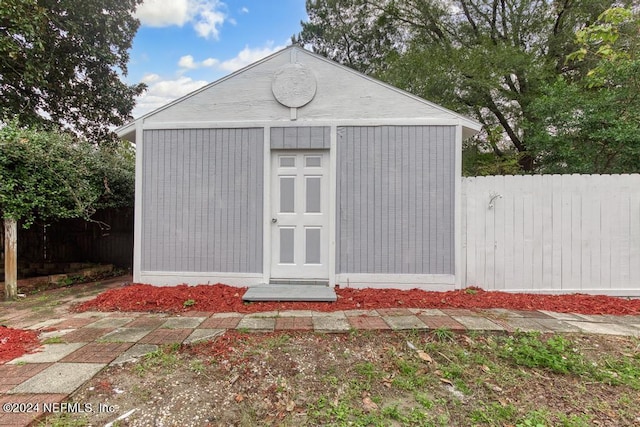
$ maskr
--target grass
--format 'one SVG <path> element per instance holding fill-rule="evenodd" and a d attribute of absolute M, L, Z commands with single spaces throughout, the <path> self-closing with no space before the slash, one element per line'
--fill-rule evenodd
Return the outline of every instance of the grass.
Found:
<path fill-rule="evenodd" d="M 197 374 L 201 374 L 205 372 L 205 367 L 204 363 L 200 360 L 197 359 L 190 362 L 189 367 L 191 371 Z"/>
<path fill-rule="evenodd" d="M 213 387 L 232 402 L 212 401 L 213 395 L 201 396 L 211 407 L 219 424 L 268 425 L 397 426 L 505 426 L 530 427 L 610 425 L 633 426 L 640 422 L 640 341 L 627 338 L 535 333 L 457 335 L 443 328 L 440 334 L 414 331 L 367 334 L 354 333 L 338 335 L 299 334 L 250 335 L 233 344 L 238 351 L 230 352 L 211 363 L 209 359 L 183 353 L 186 347 L 172 346 L 162 348 L 148 355 L 131 368 L 147 386 L 131 391 L 139 401 L 135 406 L 159 404 L 154 397 L 155 384 L 173 383 L 178 378 L 190 377 L 189 388 Z M 244 397 L 241 402 L 233 401 L 233 396 L 241 393 Z M 282 409 L 295 400 L 295 410 Z M 173 393 L 169 387 L 162 393 Z"/>
<path fill-rule="evenodd" d="M 135 396 L 140 402 L 145 403 L 149 402 L 151 400 L 152 396 L 152 391 L 146 388 L 138 386 L 139 385 L 134 385 L 131 390 L 131 394 Z"/>
<path fill-rule="evenodd" d="M 38 424 L 38 426 L 43 427 L 82 427 L 87 426 L 90 424 L 86 416 L 79 417 L 73 414 L 62 413 L 47 417 L 46 419 Z"/>
<path fill-rule="evenodd" d="M 576 376 L 589 377 L 596 381 L 611 385 L 625 385 L 640 391 L 640 352 L 631 357 L 614 357 L 609 355 L 588 359 L 574 345 L 570 340 L 560 335 L 552 335 L 544 338 L 540 333 L 533 332 L 531 333 L 519 333 L 501 340 L 494 348 L 501 357 L 517 365 L 532 368 L 542 368 L 558 374 L 571 374 Z"/>
<path fill-rule="evenodd" d="M 432 335 L 436 338 L 435 339 L 441 342 L 452 342 L 455 336 L 454 332 L 450 329 L 446 327 L 439 327 L 432 331 Z"/>
<path fill-rule="evenodd" d="M 501 341 L 497 349 L 499 354 L 504 358 L 510 360 L 515 364 L 532 368 L 545 368 L 555 373 L 567 374 L 568 373 L 580 374 L 585 372 L 586 368 L 584 359 L 581 354 L 577 352 L 570 341 L 562 336 L 554 335 L 542 340 L 541 333 L 518 333 Z"/>
<path fill-rule="evenodd" d="M 152 368 L 159 367 L 163 368 L 167 371 L 171 371 L 178 367 L 178 351 L 180 348 L 180 344 L 174 344 L 172 345 L 166 346 L 159 349 L 144 356 L 140 362 L 134 366 L 134 370 L 138 375 L 143 376 Z"/>
<path fill-rule="evenodd" d="M 53 336 L 55 337 L 50 337 L 41 342 L 44 344 L 56 344 L 65 343 L 64 339 L 63 338 L 58 336 Z"/>
<path fill-rule="evenodd" d="M 272 337 L 265 339 L 262 343 L 261 348 L 272 349 L 285 347 L 289 343 L 291 338 L 289 334 L 284 333 L 282 334 L 278 334 Z"/>
<path fill-rule="evenodd" d="M 391 351 L 387 353 L 395 368 L 390 387 L 403 395 L 404 405 L 394 403 L 383 405 L 374 413 L 363 411 L 359 401 L 362 390 L 375 390 L 375 383 L 385 378 L 385 372 L 377 364 L 367 361 L 352 366 L 357 381 L 348 382 L 348 389 L 343 391 L 343 397 L 354 396 L 349 405 L 348 400 L 333 401 L 324 395 L 312 405 L 311 420 L 320 424 L 345 425 L 448 425 L 456 415 L 463 399 L 478 397 L 481 393 L 487 400 L 475 400 L 464 417 L 463 425 L 515 425 L 519 427 L 536 427 L 556 425 L 574 427 L 593 425 L 592 414 L 567 414 L 556 410 L 531 408 L 525 411 L 503 399 L 495 400 L 496 394 L 503 393 L 503 388 L 494 384 L 506 379 L 516 385 L 521 384 L 521 375 L 517 371 L 530 370 L 543 370 L 550 374 L 613 385 L 622 385 L 637 389 L 640 378 L 640 356 L 626 357 L 603 356 L 594 360 L 583 353 L 570 338 L 560 335 L 543 335 L 536 333 L 520 333 L 510 336 L 497 336 L 484 339 L 477 335 L 470 346 L 451 345 L 456 336 L 447 329 L 431 332 L 431 341 L 423 342 L 422 349 L 433 357 L 438 369 L 426 368 L 424 361 Z M 437 400 L 424 391 L 438 386 L 438 380 L 451 384 L 451 390 L 456 390 L 466 397 L 449 396 L 446 400 Z M 638 410 L 638 402 L 628 395 L 620 397 L 620 406 L 634 405 Z M 346 383 L 335 376 L 329 376 L 324 379 L 333 386 Z M 389 402 L 384 397 L 372 395 L 373 402 Z M 419 341 L 414 331 L 406 335 L 413 342 Z M 438 413 L 433 409 L 445 405 L 449 410 Z M 588 386 L 582 391 L 588 395 Z M 479 393 L 479 388 L 484 388 L 485 392 Z M 509 369 L 502 367 L 506 363 Z M 628 412 L 627 417 L 634 417 Z"/>

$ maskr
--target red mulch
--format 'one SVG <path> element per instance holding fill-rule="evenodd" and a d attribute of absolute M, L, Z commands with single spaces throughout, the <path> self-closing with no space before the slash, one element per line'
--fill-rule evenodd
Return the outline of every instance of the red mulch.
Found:
<path fill-rule="evenodd" d="M 258 335 L 239 331 L 231 329 L 210 342 L 206 341 L 201 342 L 189 347 L 185 350 L 195 355 L 211 357 L 214 360 L 227 359 L 234 354 L 241 359 L 235 362 L 241 362 L 247 343 L 254 346 L 279 334 L 279 332 L 265 333 Z"/>
<path fill-rule="evenodd" d="M 94 299 L 76 306 L 74 310 L 79 312 L 91 310 L 106 311 L 126 311 L 177 312 L 194 311 L 250 313 L 277 310 L 309 310 L 329 312 L 341 310 L 391 308 L 457 308 L 474 309 L 501 308 L 519 310 L 542 310 L 588 314 L 635 315 L 640 314 L 640 299 L 626 299 L 614 297 L 577 294 L 563 295 L 516 294 L 472 288 L 443 292 L 426 291 L 415 289 L 406 291 L 394 289 L 337 289 L 338 299 L 335 303 L 293 302 L 262 302 L 244 303 L 241 298 L 246 289 L 219 284 L 213 285 L 158 287 L 150 285 L 136 284 L 121 288 L 109 290 L 99 295 Z M 184 308 L 184 302 L 192 299 L 196 303 Z"/>
<path fill-rule="evenodd" d="M 38 339 L 38 333 L 34 331 L 16 329 L 5 327 L 0 327 L 0 363 L 4 363 L 31 351 L 40 346 L 40 343 Z"/>

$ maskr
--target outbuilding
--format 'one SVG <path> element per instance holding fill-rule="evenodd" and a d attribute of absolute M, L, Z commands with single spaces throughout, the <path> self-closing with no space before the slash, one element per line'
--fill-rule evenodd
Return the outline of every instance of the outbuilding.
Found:
<path fill-rule="evenodd" d="M 223 283 L 242 286 L 275 283 L 325 283 L 329 286 L 415 288 L 438 290 L 460 287 L 461 255 L 461 142 L 480 130 L 479 123 L 298 47 L 294 44 L 121 127 L 117 134 L 137 144 L 134 256 L 134 281 L 158 285 Z"/>

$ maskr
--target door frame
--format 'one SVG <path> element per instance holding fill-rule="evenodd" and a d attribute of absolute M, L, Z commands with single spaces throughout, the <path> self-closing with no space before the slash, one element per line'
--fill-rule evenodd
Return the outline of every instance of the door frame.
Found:
<path fill-rule="evenodd" d="M 272 203 L 271 196 L 271 182 L 272 176 L 271 165 L 272 161 L 271 136 L 271 127 L 274 123 L 264 124 L 263 151 L 263 230 L 262 236 L 263 254 L 262 284 L 268 284 L 272 277 L 271 270 L 272 250 L 271 235 L 272 237 L 271 222 Z M 329 215 L 328 219 L 329 225 L 328 229 L 329 257 L 328 261 L 329 273 L 329 286 L 333 288 L 336 284 L 336 216 L 337 172 L 337 124 L 324 122 L 320 123 L 308 123 L 309 126 L 325 125 L 330 127 L 329 170 Z M 283 123 L 279 122 L 276 126 L 281 127 L 288 125 L 298 127 L 302 124 L 298 122 Z"/>
<path fill-rule="evenodd" d="M 271 237 L 268 250 L 270 254 L 270 280 L 305 281 L 328 281 L 330 272 L 330 245 L 331 239 L 330 219 L 332 215 L 331 196 L 331 162 L 329 150 L 305 149 L 288 149 L 286 150 L 273 150 L 269 153 L 271 168 L 269 182 L 264 184 L 271 188 L 268 226 Z M 281 156 L 292 156 L 299 160 L 291 172 L 298 176 L 295 189 L 296 210 L 289 220 L 296 224 L 295 245 L 296 263 L 290 267 L 284 266 L 278 267 L 278 240 L 277 231 L 282 223 L 287 224 L 287 214 L 278 212 L 277 198 L 279 181 L 278 177 L 282 175 L 275 172 L 282 169 L 277 165 Z M 306 187 L 304 176 L 313 175 L 313 169 L 309 170 L 305 164 L 306 156 L 321 156 L 322 164 L 318 171 L 324 179 L 321 189 L 322 211 L 318 214 L 309 214 L 310 223 L 304 221 L 305 214 L 303 206 L 305 202 L 304 196 Z M 307 226 L 313 227 L 318 225 L 322 228 L 320 253 L 322 262 L 316 265 L 312 264 L 308 265 L 298 258 L 299 254 L 304 252 L 304 242 L 307 235 L 303 233 Z M 274 218 L 278 222 L 273 222 Z"/>

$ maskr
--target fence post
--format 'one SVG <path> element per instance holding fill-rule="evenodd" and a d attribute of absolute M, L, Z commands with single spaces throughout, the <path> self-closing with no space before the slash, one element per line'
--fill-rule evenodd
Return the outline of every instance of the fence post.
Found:
<path fill-rule="evenodd" d="M 5 300 L 14 300 L 17 296 L 17 220 L 5 218 L 4 221 L 4 230 L 5 264 Z"/>

